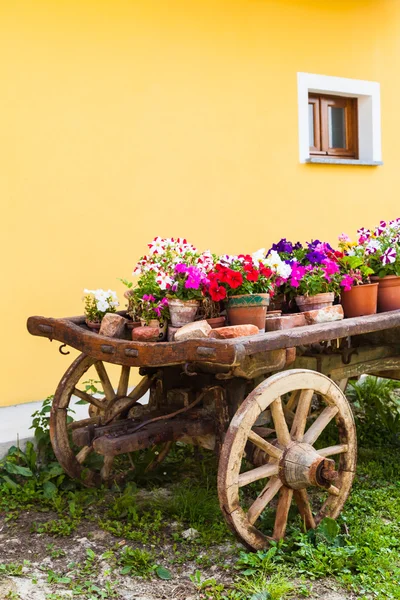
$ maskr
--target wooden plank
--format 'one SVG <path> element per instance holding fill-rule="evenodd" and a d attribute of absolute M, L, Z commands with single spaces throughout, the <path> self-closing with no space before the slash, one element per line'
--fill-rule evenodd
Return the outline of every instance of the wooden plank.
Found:
<path fill-rule="evenodd" d="M 319 324 L 287 330 L 262 333 L 258 335 L 227 340 L 208 340 L 203 345 L 216 351 L 206 356 L 198 353 L 198 340 L 190 340 L 183 342 L 143 343 L 111 339 L 89 331 L 73 322 L 66 319 L 57 319 L 41 317 L 30 317 L 27 324 L 30 334 L 58 340 L 100 360 L 120 364 L 135 366 L 163 366 L 193 362 L 230 365 L 240 365 L 245 356 L 278 349 L 288 348 L 341 338 L 397 328 L 399 333 L 394 338 L 400 340 L 400 310 L 348 319 L 331 323 Z"/>

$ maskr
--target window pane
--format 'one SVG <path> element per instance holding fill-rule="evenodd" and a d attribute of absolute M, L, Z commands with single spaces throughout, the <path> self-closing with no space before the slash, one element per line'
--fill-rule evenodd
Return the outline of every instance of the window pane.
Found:
<path fill-rule="evenodd" d="M 309 104 L 309 143 L 310 147 L 315 145 L 314 144 L 314 106 L 313 104 Z"/>
<path fill-rule="evenodd" d="M 329 118 L 329 148 L 346 148 L 346 141 L 345 118 L 345 109 L 336 107 L 328 106 Z"/>

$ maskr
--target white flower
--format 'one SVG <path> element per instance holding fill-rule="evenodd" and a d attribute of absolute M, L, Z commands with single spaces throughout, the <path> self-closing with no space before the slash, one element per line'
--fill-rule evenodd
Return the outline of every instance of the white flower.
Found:
<path fill-rule="evenodd" d="M 155 238 L 154 238 L 153 242 L 149 243 L 148 245 L 150 252 L 150 254 L 163 254 L 164 252 L 164 241 L 161 237 L 157 237 Z"/>
<path fill-rule="evenodd" d="M 379 241 L 375 239 L 370 239 L 365 249 L 365 253 L 368 254 L 372 254 L 376 252 L 376 251 L 380 249 L 381 245 Z"/>
<path fill-rule="evenodd" d="M 170 276 L 165 273 L 159 273 L 156 279 L 157 284 L 159 285 L 161 290 L 165 290 L 169 288 L 172 284 L 173 280 Z"/>
<path fill-rule="evenodd" d="M 261 248 L 252 254 L 253 263 L 256 265 L 258 265 L 258 263 L 264 259 L 266 252 L 265 248 Z"/>
<path fill-rule="evenodd" d="M 291 269 L 290 265 L 284 262 L 276 251 L 272 250 L 271 251 L 264 261 L 264 264 L 274 270 L 279 277 L 286 279 L 291 275 Z"/>

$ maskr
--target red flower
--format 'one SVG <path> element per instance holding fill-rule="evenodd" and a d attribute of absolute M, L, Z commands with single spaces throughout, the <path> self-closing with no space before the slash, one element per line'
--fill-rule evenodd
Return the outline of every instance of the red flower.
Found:
<path fill-rule="evenodd" d="M 209 292 L 212 300 L 216 302 L 225 299 L 227 294 L 226 290 L 223 286 L 219 286 L 217 282 L 213 282 L 209 287 Z"/>
<path fill-rule="evenodd" d="M 255 282 L 258 280 L 259 276 L 259 271 L 253 268 L 249 268 L 249 269 L 245 267 L 246 273 L 246 277 L 248 281 Z"/>
<path fill-rule="evenodd" d="M 243 277 L 241 273 L 237 271 L 235 271 L 231 269 L 227 269 L 227 271 L 224 275 L 225 279 L 225 282 L 233 289 L 235 289 L 241 286 L 243 281 Z M 220 281 L 223 281 L 222 277 Z"/>
<path fill-rule="evenodd" d="M 272 273 L 272 271 L 271 269 L 267 267 L 261 266 L 260 271 L 263 276 L 267 278 L 271 277 Z"/>

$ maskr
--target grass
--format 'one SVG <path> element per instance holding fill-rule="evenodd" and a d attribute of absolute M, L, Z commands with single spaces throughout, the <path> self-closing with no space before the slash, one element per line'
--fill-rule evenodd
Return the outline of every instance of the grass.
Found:
<path fill-rule="evenodd" d="M 142 578 L 148 581 L 186 577 L 200 598 L 215 600 L 282 600 L 309 596 L 315 582 L 328 582 L 352 593 L 361 600 L 400 598 L 400 454 L 398 450 L 399 422 L 397 418 L 398 386 L 368 379 L 355 386 L 351 394 L 358 419 L 360 447 L 357 478 L 343 512 L 336 522 L 326 518 L 316 531 L 304 532 L 298 516 L 289 527 L 287 538 L 264 551 L 251 553 L 237 547 L 221 516 L 216 491 L 216 463 L 212 453 L 204 453 L 201 461 L 190 447 L 178 445 L 160 469 L 168 474 L 167 491 L 153 488 L 163 479 L 159 473 L 140 483 L 148 488 L 145 494 L 132 482 L 123 489 L 86 489 L 66 477 L 55 462 L 46 440 L 46 423 L 42 420 L 41 447 L 41 461 L 38 462 L 35 449 L 29 445 L 25 453 L 13 448 L 0 469 L 0 508 L 12 529 L 17 527 L 27 509 L 37 515 L 30 535 L 40 534 L 59 542 L 47 543 L 46 555 L 57 562 L 47 572 L 47 580 L 55 589 L 48 599 L 62 597 L 61 590 L 68 590 L 83 599 L 117 598 L 120 577 Z M 63 565 L 66 554 L 62 542 L 84 527 L 86 522 L 111 534 L 118 540 L 101 556 L 89 547 L 82 561 Z M 30 570 L 29 563 L 12 562 L 0 563 L 0 577 L 19 576 Z M 186 540 L 181 533 L 190 528 L 197 530 L 197 538 Z M 104 560 L 110 567 L 105 581 L 98 579 Z M 375 408 L 370 411 L 369 396 Z"/>

